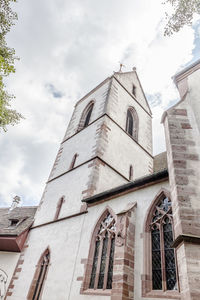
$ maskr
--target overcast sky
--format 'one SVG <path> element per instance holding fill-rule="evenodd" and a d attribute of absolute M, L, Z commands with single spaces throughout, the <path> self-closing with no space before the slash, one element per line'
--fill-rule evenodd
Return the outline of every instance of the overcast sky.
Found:
<path fill-rule="evenodd" d="M 119 69 L 119 60 L 125 65 L 124 71 L 130 71 L 135 66 L 152 110 L 154 119 L 153 123 L 154 155 L 165 150 L 165 145 L 163 129 L 160 123 L 162 112 L 178 100 L 178 94 L 171 78 L 178 71 L 188 64 L 199 58 L 200 48 L 200 23 L 197 18 L 192 28 L 186 27 L 177 34 L 169 38 L 163 36 L 166 6 L 162 5 L 163 0 L 77 0 L 73 1 L 65 0 L 21 0 L 13 6 L 18 14 L 18 20 L 8 36 L 8 45 L 16 49 L 16 54 L 21 58 L 16 64 L 16 73 L 10 76 L 7 85 L 8 90 L 16 96 L 13 106 L 24 115 L 25 119 L 18 125 L 9 128 L 8 133 L 1 133 L 0 140 L 0 206 L 9 205 L 16 194 L 22 198 L 24 205 L 34 205 L 38 204 L 47 179 L 53 164 L 60 143 L 63 137 L 76 101 L 103 80 Z"/>

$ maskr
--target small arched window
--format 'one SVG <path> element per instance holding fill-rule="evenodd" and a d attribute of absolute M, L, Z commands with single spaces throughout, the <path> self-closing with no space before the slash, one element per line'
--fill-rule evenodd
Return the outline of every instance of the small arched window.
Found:
<path fill-rule="evenodd" d="M 44 282 L 46 277 L 49 265 L 50 258 L 50 254 L 49 249 L 46 249 L 44 253 L 42 255 L 38 263 L 37 268 L 35 272 L 33 280 L 31 285 L 27 299 L 30 300 L 37 300 L 41 299 L 42 291 L 44 286 Z"/>
<path fill-rule="evenodd" d="M 129 107 L 127 111 L 126 126 L 126 132 L 136 140 L 138 139 L 138 117 L 137 113 L 133 107 Z"/>
<path fill-rule="evenodd" d="M 115 246 L 115 242 L 116 222 L 114 217 L 110 210 L 106 209 L 98 221 L 92 236 L 90 252 L 89 253 L 89 260 L 91 260 L 91 264 L 88 265 L 86 272 L 89 276 L 89 282 L 86 277 L 85 280 L 84 289 L 91 289 L 95 290 L 100 289 L 104 290 L 108 289 L 112 289 L 113 267 Z"/>
<path fill-rule="evenodd" d="M 91 101 L 86 107 L 82 113 L 78 128 L 78 131 L 88 126 L 90 122 L 91 115 L 93 110 L 94 105 L 94 101 Z"/>

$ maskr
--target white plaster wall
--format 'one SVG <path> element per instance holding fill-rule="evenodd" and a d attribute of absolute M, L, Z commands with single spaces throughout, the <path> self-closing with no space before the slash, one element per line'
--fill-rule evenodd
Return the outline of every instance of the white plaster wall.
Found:
<path fill-rule="evenodd" d="M 130 182 L 124 178 L 117 173 L 108 166 L 106 165 L 100 165 L 99 168 L 99 179 L 97 183 L 97 188 L 95 192 L 95 194 L 97 194 L 113 188 L 127 183 Z"/>
<path fill-rule="evenodd" d="M 147 104 L 146 100 L 139 82 L 137 76 L 135 72 L 129 72 L 125 73 L 115 73 L 115 77 L 122 83 L 129 92 L 130 93 L 132 94 L 133 83 L 136 88 L 136 98 L 139 103 L 150 113 L 150 110 Z"/>
<path fill-rule="evenodd" d="M 49 247 L 51 252 L 50 265 L 46 280 L 42 300 L 53 300 L 57 299 L 62 300 L 66 299 L 71 300 L 82 300 L 102 299 L 109 300 L 110 296 L 98 296 L 80 295 L 81 281 L 77 281 L 77 277 L 83 276 L 84 272 L 84 265 L 80 263 L 82 259 L 87 259 L 89 250 L 91 237 L 95 224 L 107 205 L 108 205 L 117 213 L 126 208 L 127 204 L 137 202 L 136 217 L 135 256 L 135 294 L 134 299 L 141 300 L 141 276 L 143 273 L 143 240 L 142 236 L 145 216 L 148 209 L 154 198 L 162 187 L 168 188 L 168 181 L 147 187 L 117 198 L 107 201 L 89 208 L 89 212 L 86 214 L 45 226 L 31 230 L 28 242 L 29 247 L 25 251 L 25 259 L 19 279 L 15 283 L 15 289 L 11 299 L 14 300 L 25 300 L 35 271 L 35 266 L 44 250 Z M 151 298 L 144 298 L 149 300 Z"/>
<path fill-rule="evenodd" d="M 109 83 L 110 81 L 109 79 L 98 88 L 91 93 L 82 100 L 76 104 L 72 117 L 67 129 L 64 139 L 65 139 L 76 133 L 78 128 L 79 123 L 82 113 L 89 102 L 93 100 L 95 101 L 90 120 L 90 124 L 92 122 L 102 115 L 104 111 L 104 106 L 106 99 L 109 87 Z"/>
<path fill-rule="evenodd" d="M 85 162 L 90 159 L 94 156 L 93 153 L 94 147 L 96 143 L 96 132 L 97 128 L 102 121 L 101 119 L 96 122 L 85 128 L 76 135 L 74 136 L 70 139 L 64 142 L 61 146 L 63 149 L 61 154 L 51 175 L 50 179 L 51 179 L 69 170 L 74 154 L 78 153 L 78 156 L 76 160 L 75 166 L 79 165 Z"/>
<path fill-rule="evenodd" d="M 112 86 L 115 90 L 115 91 L 114 95 L 111 91 L 108 102 L 107 111 L 110 117 L 114 119 L 114 121 L 118 123 L 124 130 L 126 129 L 126 125 L 127 111 L 129 107 L 129 106 L 133 106 L 138 114 L 139 122 L 138 139 L 138 143 L 143 147 L 151 154 L 152 154 L 152 123 L 151 116 L 132 98 L 116 80 L 114 80 Z M 114 100 L 114 105 L 113 103 Z"/>
<path fill-rule="evenodd" d="M 6 273 L 8 277 L 7 276 L 6 291 L 8 287 L 13 274 L 18 260 L 20 255 L 20 253 L 8 252 L 0 251 L 0 269 L 4 271 Z"/>
<path fill-rule="evenodd" d="M 37 264 L 41 255 L 48 246 L 50 250 L 50 264 L 47 276 L 47 280 L 45 281 L 42 299 L 45 300 L 83 299 L 90 300 L 94 299 L 94 296 L 83 296 L 79 293 L 81 285 L 81 282 L 76 280 L 78 274 L 83 273 L 83 265 L 80 264 L 80 258 L 82 255 L 82 250 L 80 246 L 80 238 L 83 233 L 82 225 L 86 215 L 84 215 L 77 217 L 36 229 L 33 229 L 30 233 L 30 237 L 28 242 L 29 246 L 25 251 L 25 259 L 19 279 L 15 283 L 15 288 L 11 300 L 25 300 L 29 290 L 35 271 L 35 267 Z M 100 300 L 102 296 L 95 296 L 95 299 Z M 88 224 L 87 232 L 90 232 L 90 225 Z M 103 297 L 103 299 L 108 300 L 110 297 Z M 76 288 L 72 290 L 72 286 Z"/>
<path fill-rule="evenodd" d="M 82 204 L 81 199 L 83 198 L 82 191 L 86 190 L 87 186 L 86 186 L 90 172 L 90 168 L 88 168 L 88 163 L 78 168 L 74 169 L 70 172 L 54 180 L 47 185 L 46 191 L 43 196 L 42 202 L 36 213 L 34 225 L 36 225 L 53 220 L 56 212 L 56 208 L 59 200 L 62 196 L 65 196 L 65 201 L 62 206 L 60 214 L 60 218 L 66 216 L 79 212 Z"/>
<path fill-rule="evenodd" d="M 133 166 L 133 178 L 134 180 L 138 178 L 151 173 L 150 171 L 153 167 L 153 158 L 133 140 L 130 136 L 125 133 L 113 122 L 110 119 L 106 118 L 106 122 L 107 126 L 111 129 L 108 133 L 108 143 L 106 147 L 103 155 L 103 159 L 128 179 L 129 179 L 129 170 L 131 163 Z"/>

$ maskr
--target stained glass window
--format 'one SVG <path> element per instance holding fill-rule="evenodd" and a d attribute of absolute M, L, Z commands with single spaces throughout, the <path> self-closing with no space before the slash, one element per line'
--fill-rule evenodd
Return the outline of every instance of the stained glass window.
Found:
<path fill-rule="evenodd" d="M 100 224 L 97 234 L 94 254 L 91 274 L 89 288 L 92 289 L 112 289 L 113 262 L 114 258 L 115 240 L 116 222 L 112 215 L 108 211 L 105 217 Z"/>
<path fill-rule="evenodd" d="M 174 250 L 171 245 L 173 241 L 172 214 L 171 202 L 168 197 L 163 197 L 160 201 L 155 207 L 152 219 L 151 226 L 152 263 L 152 290 L 177 290 L 177 281 L 176 270 L 175 255 Z"/>

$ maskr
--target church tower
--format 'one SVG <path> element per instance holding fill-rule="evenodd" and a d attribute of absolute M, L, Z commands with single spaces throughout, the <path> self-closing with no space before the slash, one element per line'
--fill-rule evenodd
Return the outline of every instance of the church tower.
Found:
<path fill-rule="evenodd" d="M 91 236 L 95 223 L 99 226 L 100 222 L 109 222 L 106 231 L 110 239 L 107 256 L 111 255 L 115 233 L 115 226 L 117 217 L 108 206 L 89 208 L 87 204 L 87 199 L 95 196 L 117 187 L 128 184 L 153 173 L 152 138 L 152 119 L 151 112 L 135 69 L 130 72 L 116 72 L 101 83 L 76 103 L 73 114 L 63 140 L 61 144 L 47 183 L 30 232 L 29 238 L 20 257 L 20 273 L 18 278 L 16 271 L 12 280 L 12 285 L 9 289 L 7 298 L 12 300 L 23 299 L 31 300 L 36 299 L 50 300 L 79 299 L 93 299 L 93 295 L 83 297 L 82 293 L 84 288 L 81 288 L 80 275 L 84 273 L 84 257 L 88 256 Z M 110 268 L 108 277 L 111 283 L 107 284 L 104 280 L 105 291 L 100 292 L 107 300 L 112 284 L 112 271 L 113 265 L 107 264 L 106 269 Z M 133 233 L 135 218 L 129 220 L 131 236 Z M 87 270 L 83 285 L 89 286 Z M 91 276 L 92 260 L 88 264 Z M 123 244 L 120 240 L 119 245 L 119 253 Z M 91 256 L 95 256 L 94 250 L 90 250 Z M 131 218 L 131 213 L 126 217 Z M 127 220 L 125 215 L 122 220 Z M 152 179 L 148 180 L 148 186 Z M 131 264 L 134 258 L 130 258 Z M 113 232 L 112 237 L 109 232 Z"/>
<path fill-rule="evenodd" d="M 105 80 L 76 103 L 74 111 L 65 135 L 59 150 L 45 189 L 36 217 L 35 225 L 45 222 L 51 221 L 59 208 L 59 218 L 76 213 L 84 208 L 81 205 L 81 200 L 92 196 L 96 194 L 129 182 L 145 175 L 152 173 L 153 169 L 152 144 L 152 127 L 151 112 L 135 69 L 131 72 L 117 72 L 112 76 Z M 64 197 L 62 203 L 62 209 L 60 206 L 60 199 Z"/>

